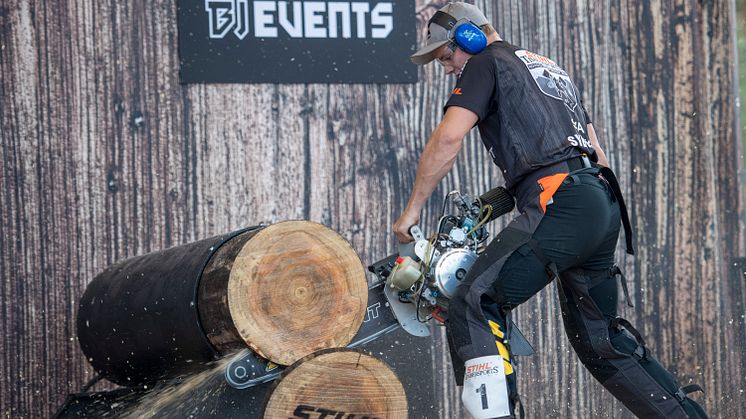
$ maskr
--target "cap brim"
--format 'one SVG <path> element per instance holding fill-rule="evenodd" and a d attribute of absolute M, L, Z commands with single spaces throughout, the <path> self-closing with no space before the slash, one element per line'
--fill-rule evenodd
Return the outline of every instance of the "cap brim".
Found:
<path fill-rule="evenodd" d="M 410 56 L 411 61 L 415 64 L 419 65 L 423 65 L 428 63 L 435 59 L 436 50 L 449 42 L 449 40 L 444 40 L 442 41 L 438 41 L 430 44 L 421 49 L 414 54 Z"/>

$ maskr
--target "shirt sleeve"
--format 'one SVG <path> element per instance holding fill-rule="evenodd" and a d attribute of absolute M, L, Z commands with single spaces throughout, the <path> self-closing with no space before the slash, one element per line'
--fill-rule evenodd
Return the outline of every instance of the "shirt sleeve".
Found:
<path fill-rule="evenodd" d="M 444 107 L 444 113 L 451 106 L 458 106 L 469 110 L 475 113 L 478 117 L 480 121 L 487 116 L 492 107 L 492 99 L 494 95 L 496 79 L 495 66 L 494 59 L 487 54 L 473 56 L 467 63 L 449 99 Z"/>

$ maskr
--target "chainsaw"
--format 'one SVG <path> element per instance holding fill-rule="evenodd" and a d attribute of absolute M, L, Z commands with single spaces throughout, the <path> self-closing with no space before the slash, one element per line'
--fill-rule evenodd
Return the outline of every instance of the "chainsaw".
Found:
<path fill-rule="evenodd" d="M 369 286 L 367 312 L 359 330 L 348 347 L 359 347 L 380 337 L 401 328 L 409 334 L 422 337 L 430 335 L 430 324 L 434 321 L 442 324 L 447 320 L 448 302 L 486 245 L 489 235 L 485 224 L 513 210 L 515 205 L 513 197 L 501 186 L 475 198 L 453 191 L 446 195 L 435 233 L 427 238 L 418 226 L 411 226 L 410 232 L 415 242 L 400 246 L 398 254 L 387 257 L 369 266 L 368 270 L 373 274 Z M 259 356 L 248 348 L 235 355 L 226 368 L 225 379 L 230 386 L 240 390 L 277 379 L 285 367 L 273 363 Z M 532 355 L 534 350 L 516 326 L 511 321 L 511 352 L 515 355 Z"/>

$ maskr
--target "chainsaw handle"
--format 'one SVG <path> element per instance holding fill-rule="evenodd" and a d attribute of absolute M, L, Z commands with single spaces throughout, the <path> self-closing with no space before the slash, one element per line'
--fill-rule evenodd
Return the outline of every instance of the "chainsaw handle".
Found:
<path fill-rule="evenodd" d="M 418 225 L 414 225 L 409 228 L 409 234 L 414 238 L 415 242 L 418 241 L 426 239 L 422 231 Z"/>

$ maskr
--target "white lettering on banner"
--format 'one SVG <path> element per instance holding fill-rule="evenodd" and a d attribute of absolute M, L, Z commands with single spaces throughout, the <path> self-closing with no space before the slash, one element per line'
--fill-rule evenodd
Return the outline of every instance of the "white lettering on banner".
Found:
<path fill-rule="evenodd" d="M 355 2 L 351 4 L 353 13 L 356 15 L 357 29 L 357 38 L 366 38 L 366 20 L 365 15 L 369 12 L 370 8 L 368 3 Z"/>
<path fill-rule="evenodd" d="M 293 7 L 293 18 L 292 22 L 288 20 L 287 10 L 288 10 L 286 1 L 279 1 L 278 4 L 280 26 L 285 30 L 291 38 L 299 38 L 303 37 L 303 28 L 302 11 L 300 7 Z"/>
<path fill-rule="evenodd" d="M 304 2 L 304 15 L 305 37 L 308 38 L 326 38 L 326 28 L 319 26 L 324 24 L 324 17 L 322 13 L 326 12 L 326 6 L 325 2 Z"/>
<path fill-rule="evenodd" d="M 243 39 L 249 32 L 249 21 L 248 0 L 205 0 L 205 8 L 208 14 L 209 22 L 209 30 L 210 38 L 224 38 L 231 29 L 239 39 Z"/>
<path fill-rule="evenodd" d="M 234 33 L 239 39 L 243 39 L 249 32 L 248 15 L 248 0 L 235 0 L 237 4 L 236 8 L 237 12 L 237 16 L 241 16 L 244 18 L 238 18 L 235 26 Z"/>
<path fill-rule="evenodd" d="M 386 13 L 390 14 L 393 12 L 392 3 L 378 3 L 371 13 L 372 26 L 383 26 L 383 28 L 374 27 L 372 30 L 372 38 L 387 38 L 393 29 L 393 23 L 391 19 L 385 19 L 386 15 L 383 14 Z"/>
<path fill-rule="evenodd" d="M 277 28 L 269 25 L 273 25 L 273 15 L 268 13 L 276 11 L 276 3 L 273 1 L 254 1 L 254 23 L 255 33 L 257 37 L 277 37 Z"/>
<path fill-rule="evenodd" d="M 342 38 L 350 39 L 351 35 L 351 28 L 350 5 L 348 2 L 330 2 L 328 5 L 329 27 L 329 38 L 337 38 L 337 33 L 338 23 L 337 19 L 338 15 L 341 16 L 342 28 Z"/>
<path fill-rule="evenodd" d="M 249 23 L 251 14 L 253 18 L 253 36 L 257 38 L 276 38 L 283 36 L 279 29 L 292 38 L 352 38 L 353 25 L 358 39 L 367 38 L 370 31 L 370 38 L 379 39 L 387 38 L 394 29 L 393 2 L 376 2 L 371 9 L 373 2 L 357 1 L 350 2 L 338 1 L 309 1 L 225 0 L 205 0 L 205 9 L 208 15 L 210 38 L 224 38 L 231 32 L 240 39 L 244 39 L 250 32 Z"/>

